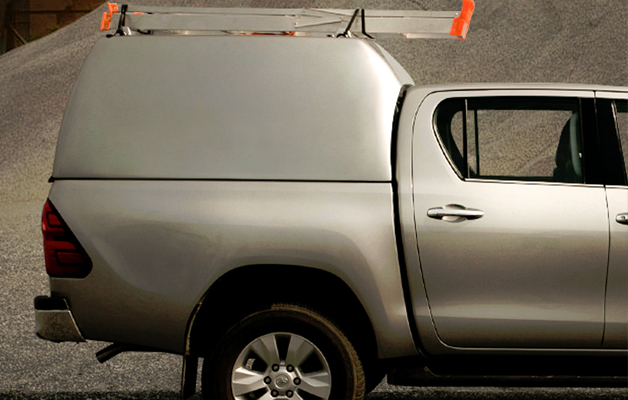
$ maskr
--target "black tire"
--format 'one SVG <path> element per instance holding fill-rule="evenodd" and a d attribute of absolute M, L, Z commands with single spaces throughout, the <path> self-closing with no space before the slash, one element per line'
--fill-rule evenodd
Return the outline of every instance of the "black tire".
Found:
<path fill-rule="evenodd" d="M 234 400 L 236 390 L 239 398 L 253 400 L 272 393 L 277 399 L 313 399 L 318 398 L 360 400 L 365 397 L 365 376 L 358 354 L 346 336 L 328 319 L 317 312 L 298 305 L 288 304 L 276 304 L 247 316 L 228 330 L 221 340 L 212 356 L 204 360 L 202 375 L 203 398 L 214 400 Z M 255 383 L 249 384 L 249 377 Z"/>

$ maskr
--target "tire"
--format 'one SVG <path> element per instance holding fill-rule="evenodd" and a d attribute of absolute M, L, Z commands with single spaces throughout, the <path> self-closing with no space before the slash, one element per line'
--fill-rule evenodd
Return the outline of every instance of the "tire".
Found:
<path fill-rule="evenodd" d="M 358 354 L 346 336 L 329 320 L 317 312 L 301 306 L 289 304 L 275 304 L 265 309 L 252 313 L 229 329 L 222 339 L 211 357 L 205 359 L 202 374 L 202 390 L 204 399 L 221 400 L 270 400 L 274 399 L 293 400 L 330 399 L 335 400 L 347 399 L 360 400 L 365 396 L 365 376 Z"/>

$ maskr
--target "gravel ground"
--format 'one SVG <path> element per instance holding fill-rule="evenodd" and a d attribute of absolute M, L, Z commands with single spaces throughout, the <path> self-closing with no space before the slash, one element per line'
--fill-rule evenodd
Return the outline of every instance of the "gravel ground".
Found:
<path fill-rule="evenodd" d="M 43 264 L 39 215 L 47 194 L 58 131 L 64 108 L 81 65 L 94 42 L 103 35 L 96 29 L 105 6 L 56 33 L 0 56 L 0 230 L 0 299 L 5 309 L 0 315 L 0 397 L 22 399 L 176 399 L 178 395 L 181 363 L 179 357 L 166 354 L 123 354 L 102 365 L 95 360 L 94 353 L 104 347 L 103 343 L 53 344 L 34 337 L 33 297 L 49 292 Z M 628 3 L 624 0 L 547 0 L 527 1 L 478 0 L 467 41 L 387 40 L 381 42 L 409 71 L 418 84 L 470 81 L 546 81 L 628 85 Z M 628 391 L 624 389 L 606 389 L 394 388 L 381 384 L 369 399 L 627 399 Z M 179 1 L 137 1 L 132 4 L 209 6 L 379 8 L 449 10 L 460 8 L 460 0 L 388 1 L 207 1 L 195 0 Z"/>

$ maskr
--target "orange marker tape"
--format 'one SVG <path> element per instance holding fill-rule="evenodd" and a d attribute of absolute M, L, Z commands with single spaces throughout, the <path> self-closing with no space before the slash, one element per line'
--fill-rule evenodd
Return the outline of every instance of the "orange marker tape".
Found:
<path fill-rule="evenodd" d="M 463 0 L 463 6 L 459 16 L 454 19 L 450 32 L 450 35 L 454 36 L 458 36 L 460 40 L 464 40 L 466 36 L 469 26 L 470 21 L 474 10 L 475 4 L 473 0 Z"/>

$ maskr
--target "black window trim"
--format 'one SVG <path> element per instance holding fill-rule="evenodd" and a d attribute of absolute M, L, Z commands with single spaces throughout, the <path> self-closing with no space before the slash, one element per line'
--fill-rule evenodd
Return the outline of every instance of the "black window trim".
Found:
<path fill-rule="evenodd" d="M 609 98 L 597 98 L 596 101 L 598 121 L 598 134 L 601 146 L 601 151 L 603 163 L 604 183 L 608 186 L 628 186 L 628 177 L 626 174 L 626 167 L 624 164 L 621 142 L 619 135 L 619 129 L 617 125 L 617 112 L 615 102 L 618 101 L 628 101 L 628 100 L 619 98 L 615 99 Z"/>

